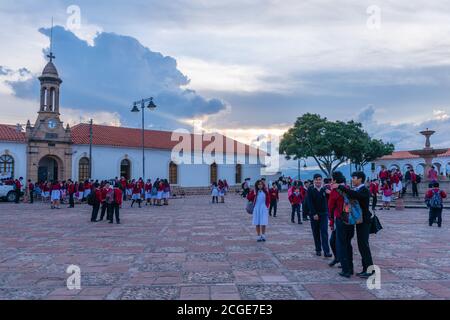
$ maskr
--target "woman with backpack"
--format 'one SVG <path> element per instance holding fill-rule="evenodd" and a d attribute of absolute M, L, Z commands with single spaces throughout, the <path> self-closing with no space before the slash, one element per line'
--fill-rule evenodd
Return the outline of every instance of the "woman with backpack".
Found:
<path fill-rule="evenodd" d="M 252 202 L 253 206 L 253 224 L 256 228 L 257 238 L 257 242 L 266 242 L 266 230 L 269 220 L 270 195 L 264 185 L 263 181 L 259 180 L 255 184 L 255 189 L 250 192 L 247 197 L 248 201 Z"/>

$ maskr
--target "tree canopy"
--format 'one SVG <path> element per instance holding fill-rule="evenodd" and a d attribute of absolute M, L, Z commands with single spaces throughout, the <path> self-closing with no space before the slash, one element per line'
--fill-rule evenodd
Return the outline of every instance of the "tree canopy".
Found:
<path fill-rule="evenodd" d="M 378 158 L 392 153 L 395 150 L 393 145 L 379 140 L 375 140 L 370 137 L 368 133 L 363 130 L 361 123 L 350 121 L 346 122 L 340 121 L 333 122 L 316 114 L 307 113 L 297 119 L 293 127 L 288 130 L 283 136 L 280 143 L 280 153 L 285 155 L 287 159 L 313 158 L 316 162 L 321 170 L 326 176 L 330 177 L 335 170 L 341 165 L 350 161 L 360 167 L 361 167 Z"/>

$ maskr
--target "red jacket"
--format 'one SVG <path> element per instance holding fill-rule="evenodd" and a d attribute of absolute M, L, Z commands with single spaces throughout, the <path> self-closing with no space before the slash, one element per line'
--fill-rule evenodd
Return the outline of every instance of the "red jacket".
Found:
<path fill-rule="evenodd" d="M 257 198 L 256 194 L 254 190 L 252 190 L 248 195 L 247 197 L 248 201 L 255 203 L 256 203 Z M 266 207 L 269 208 L 270 206 L 270 196 L 267 190 L 265 189 L 261 190 L 264 192 L 266 197 L 265 198 Z"/>
<path fill-rule="evenodd" d="M 277 200 L 278 202 L 279 198 L 279 192 L 277 188 L 273 188 L 269 189 L 269 192 L 271 201 L 273 200 Z"/>
<path fill-rule="evenodd" d="M 150 183 L 146 183 L 145 186 L 145 190 L 146 192 L 150 192 L 152 189 L 152 184 Z"/>
<path fill-rule="evenodd" d="M 70 194 L 74 194 L 75 192 L 75 186 L 74 184 L 70 184 L 69 186 L 68 184 L 68 193 Z"/>
<path fill-rule="evenodd" d="M 340 218 L 343 211 L 344 205 L 344 197 L 336 190 L 331 190 L 331 192 L 329 196 L 328 204 L 329 212 L 330 226 L 334 226 L 334 221 L 336 218 Z"/>
<path fill-rule="evenodd" d="M 102 202 L 102 190 L 98 189 L 95 189 L 95 197 L 97 202 L 100 203 Z"/>
<path fill-rule="evenodd" d="M 373 183 L 373 181 L 370 185 L 370 193 L 373 195 L 377 195 L 379 192 L 379 185 L 377 183 Z"/>
<path fill-rule="evenodd" d="M 115 203 L 119 205 L 119 206 L 122 205 L 123 194 L 121 190 L 118 188 L 114 188 L 114 199 Z"/>
<path fill-rule="evenodd" d="M 291 204 L 292 205 L 301 204 L 303 202 L 303 198 L 301 193 L 300 192 L 297 196 L 295 193 L 292 193 L 289 198 L 289 200 Z"/>

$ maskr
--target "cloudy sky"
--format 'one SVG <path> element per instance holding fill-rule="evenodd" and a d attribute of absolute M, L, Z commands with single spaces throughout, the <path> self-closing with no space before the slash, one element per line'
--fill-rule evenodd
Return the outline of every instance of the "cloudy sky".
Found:
<path fill-rule="evenodd" d="M 446 1 L 399 0 L 395 1 L 267 0 L 184 0 L 74 1 L 48 0 L 41 2 L 26 0 L 1 0 L 0 5 L 0 109 L 3 123 L 25 123 L 27 119 L 34 119 L 38 106 L 38 83 L 36 79 L 46 62 L 45 54 L 49 46 L 49 28 L 52 15 L 55 21 L 54 42 L 55 63 L 64 81 L 62 91 L 63 119 L 72 124 L 94 117 L 98 123 L 139 127 L 140 120 L 130 112 L 131 102 L 142 97 L 154 96 L 159 109 L 148 117 L 147 127 L 169 130 L 192 124 L 194 120 L 203 120 L 203 128 L 224 133 L 247 142 L 269 134 L 280 134 L 295 122 L 295 118 L 306 112 L 315 112 L 334 120 L 360 120 L 371 134 L 396 144 L 398 150 L 421 147 L 424 140 L 417 132 L 428 127 L 438 131 L 432 142 L 437 146 L 450 147 L 450 3 Z"/>

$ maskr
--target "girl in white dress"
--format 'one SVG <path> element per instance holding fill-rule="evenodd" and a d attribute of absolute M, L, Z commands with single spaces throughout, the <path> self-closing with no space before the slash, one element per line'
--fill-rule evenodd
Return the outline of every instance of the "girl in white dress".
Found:
<path fill-rule="evenodd" d="M 255 190 L 252 190 L 248 196 L 248 200 L 254 204 L 253 215 L 253 225 L 256 227 L 257 239 L 258 242 L 265 242 L 266 238 L 265 234 L 269 219 L 270 196 L 268 192 L 265 187 L 264 183 L 260 180 L 258 180 L 255 185 Z"/>

